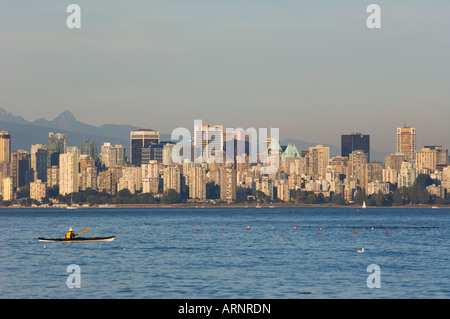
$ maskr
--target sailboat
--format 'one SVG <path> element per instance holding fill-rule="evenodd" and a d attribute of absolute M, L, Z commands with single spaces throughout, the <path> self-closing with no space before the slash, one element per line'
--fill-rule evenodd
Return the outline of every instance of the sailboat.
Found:
<path fill-rule="evenodd" d="M 366 203 L 367 202 L 363 201 L 362 208 L 366 208 Z"/>
<path fill-rule="evenodd" d="M 73 206 L 73 192 L 71 195 L 71 203 L 69 207 L 69 205 L 65 208 L 70 209 L 77 209 L 80 207 L 76 206 Z"/>

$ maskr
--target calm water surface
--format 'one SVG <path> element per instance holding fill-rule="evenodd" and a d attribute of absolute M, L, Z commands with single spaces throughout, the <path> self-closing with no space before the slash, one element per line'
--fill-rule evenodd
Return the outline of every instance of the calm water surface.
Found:
<path fill-rule="evenodd" d="M 449 258 L 450 254 L 450 209 L 418 209 L 292 208 L 222 208 L 84 209 L 72 210 L 44 209 L 0 209 L 0 298 L 263 298 L 450 298 Z M 114 242 L 90 242 L 78 243 L 38 242 L 37 237 L 62 237 L 70 226 L 76 231 L 92 228 L 85 236 L 117 236 Z M 81 289 L 69 289 L 66 284 L 68 276 L 67 265 L 78 264 L 81 270 Z M 369 274 L 366 267 L 376 263 L 381 269 L 381 288 L 368 289 L 366 282 Z M 364 247 L 365 253 L 356 252 Z"/>

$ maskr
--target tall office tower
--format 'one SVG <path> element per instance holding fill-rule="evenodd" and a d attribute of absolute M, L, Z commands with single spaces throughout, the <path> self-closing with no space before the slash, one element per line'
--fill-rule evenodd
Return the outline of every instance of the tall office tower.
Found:
<path fill-rule="evenodd" d="M 55 165 L 58 166 L 59 164 L 59 155 L 65 153 L 67 147 L 66 134 L 60 133 L 56 133 L 50 132 L 49 135 L 49 141 L 47 145 L 47 167 L 49 168 Z"/>
<path fill-rule="evenodd" d="M 104 143 L 101 148 L 100 159 L 102 163 L 103 164 L 107 167 L 115 167 L 119 165 L 125 161 L 125 148 L 121 145 L 114 145 L 113 147 L 111 143 Z"/>
<path fill-rule="evenodd" d="M 397 129 L 397 153 L 402 153 L 407 155 L 410 161 L 414 161 L 416 157 L 416 128 L 410 127 L 405 125 L 402 127 Z"/>
<path fill-rule="evenodd" d="M 220 176 L 220 181 L 219 185 L 220 189 L 220 199 L 229 203 L 236 201 L 236 170 L 230 167 L 223 166 L 219 168 Z"/>
<path fill-rule="evenodd" d="M 14 168 L 15 172 L 12 177 L 15 177 L 15 187 L 21 187 L 29 184 L 31 180 L 32 176 L 31 165 L 31 159 L 30 155 L 27 151 L 23 150 L 19 150 L 12 153 L 12 164 Z"/>
<path fill-rule="evenodd" d="M 31 146 L 31 166 L 33 177 L 33 181 L 41 180 L 43 182 L 47 182 L 47 145 L 37 144 Z"/>
<path fill-rule="evenodd" d="M 368 155 L 368 162 L 370 162 L 370 135 L 365 135 L 361 133 L 352 133 L 345 135 L 341 135 L 341 156 L 349 157 L 349 154 L 356 150 L 361 150 Z"/>
<path fill-rule="evenodd" d="M 59 193 L 63 195 L 70 194 L 74 192 L 78 192 L 79 180 L 78 166 L 79 158 L 79 154 L 75 151 L 71 151 L 71 152 L 60 154 L 59 167 Z"/>
<path fill-rule="evenodd" d="M 11 149 L 10 134 L 6 131 L 0 131 L 0 163 L 10 163 L 11 159 L 10 160 Z"/>
<path fill-rule="evenodd" d="M 207 182 L 206 171 L 206 167 L 197 164 L 190 167 L 188 173 L 189 196 L 189 197 L 193 199 L 197 199 L 206 200 L 206 186 Z"/>
<path fill-rule="evenodd" d="M 148 129 L 138 129 L 140 130 L 130 131 L 130 160 L 131 164 L 136 166 L 140 166 L 142 162 L 142 149 L 147 148 L 151 145 L 155 145 L 159 144 L 160 139 L 159 132 L 154 130 Z"/>
<path fill-rule="evenodd" d="M 325 179 L 328 163 L 329 165 L 329 148 L 322 145 L 317 145 L 314 147 L 309 147 L 307 156 L 309 159 L 309 173 L 315 180 L 320 178 Z"/>
<path fill-rule="evenodd" d="M 350 152 L 348 163 L 348 177 L 356 181 L 356 185 L 361 188 L 365 188 L 367 184 L 367 176 L 368 172 L 367 171 L 368 167 L 367 166 L 368 162 L 367 161 L 368 157 L 367 154 L 360 150 Z"/>
<path fill-rule="evenodd" d="M 194 158 L 201 160 L 200 157 L 206 161 L 210 159 L 211 155 L 217 155 L 222 153 L 224 147 L 223 130 L 223 125 L 213 125 L 201 124 L 201 121 L 194 121 Z"/>
<path fill-rule="evenodd" d="M 81 146 L 80 150 L 82 155 L 87 155 L 91 157 L 92 159 L 96 160 L 98 156 L 98 150 L 97 145 L 94 141 L 90 140 L 85 140 Z"/>
<path fill-rule="evenodd" d="M 164 170 L 164 176 L 163 174 L 164 181 L 163 186 L 164 191 L 166 191 L 170 189 L 174 189 L 179 195 L 181 192 L 181 173 L 180 166 L 178 165 L 168 165 Z"/>

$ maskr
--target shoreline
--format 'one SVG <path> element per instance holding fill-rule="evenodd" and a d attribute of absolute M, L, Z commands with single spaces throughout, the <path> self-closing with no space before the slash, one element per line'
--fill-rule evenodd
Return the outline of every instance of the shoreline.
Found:
<path fill-rule="evenodd" d="M 103 205 L 81 206 L 74 206 L 78 209 L 89 209 L 96 208 L 100 209 L 105 208 L 180 208 L 322 208 L 351 208 L 360 209 L 383 208 L 387 209 L 392 208 L 399 208 L 403 209 L 412 208 L 427 208 L 431 209 L 437 205 L 423 204 L 411 204 L 399 206 L 367 206 L 367 208 L 363 208 L 359 205 L 354 204 L 344 205 L 338 205 L 330 203 L 322 204 L 312 204 L 290 203 L 278 203 L 254 205 L 243 204 L 239 203 L 227 204 L 217 204 L 191 203 L 178 203 L 176 204 L 109 204 Z M 35 208 L 39 209 L 46 208 L 67 209 L 67 205 L 57 206 L 44 206 L 0 206 L 0 209 L 13 208 Z M 450 205 L 444 205 L 436 207 L 442 209 L 450 208 Z"/>

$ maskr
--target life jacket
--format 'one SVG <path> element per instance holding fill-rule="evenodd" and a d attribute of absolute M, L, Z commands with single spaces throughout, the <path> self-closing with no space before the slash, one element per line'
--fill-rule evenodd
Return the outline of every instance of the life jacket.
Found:
<path fill-rule="evenodd" d="M 65 239 L 73 239 L 75 236 L 76 235 L 72 232 L 70 231 L 65 234 Z"/>

